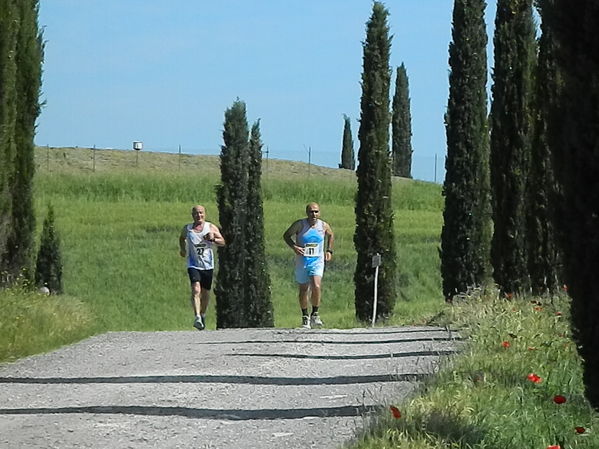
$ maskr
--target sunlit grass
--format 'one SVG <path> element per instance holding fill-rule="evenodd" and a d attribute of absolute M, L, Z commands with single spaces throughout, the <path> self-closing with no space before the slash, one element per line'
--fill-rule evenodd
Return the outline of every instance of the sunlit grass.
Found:
<path fill-rule="evenodd" d="M 54 149 L 38 148 L 35 187 L 36 208 L 42 216 L 47 204 L 53 204 L 56 214 L 56 227 L 61 236 L 64 265 L 64 283 L 66 294 L 78 299 L 94 317 L 94 332 L 125 330 L 190 330 L 192 321 L 188 281 L 183 259 L 179 256 L 178 238 L 181 227 L 190 221 L 190 206 L 200 203 L 207 207 L 208 219 L 218 224 L 218 210 L 215 203 L 215 186 L 219 181 L 219 160 L 213 156 L 181 157 L 170 154 L 142 153 L 136 168 L 134 152 L 96 150 L 96 172 L 92 170 L 93 149 Z M 263 179 L 266 250 L 271 281 L 276 327 L 298 327 L 300 322 L 297 288 L 293 276 L 293 252 L 283 243 L 282 234 L 293 221 L 304 216 L 306 202 L 315 201 L 321 204 L 322 216 L 334 229 L 336 238 L 334 258 L 325 271 L 321 315 L 328 328 L 343 328 L 368 325 L 355 320 L 353 277 L 356 259 L 353 238 L 355 223 L 354 201 L 357 176 L 351 171 L 312 166 L 295 162 L 271 160 L 263 165 Z M 438 269 L 437 249 L 441 223 L 441 204 L 440 185 L 395 178 L 393 185 L 393 200 L 400 280 L 396 313 L 387 323 L 422 323 L 437 315 L 443 306 Z M 208 329 L 215 329 L 214 297 L 208 311 Z"/>
<path fill-rule="evenodd" d="M 467 338 L 463 353 L 453 359 L 412 399 L 398 405 L 402 413 L 401 419 L 394 419 L 389 411 L 385 412 L 365 435 L 355 449 L 404 448 L 424 449 L 437 448 L 476 449 L 491 448 L 545 448 L 559 444 L 563 448 L 599 448 L 599 436 L 594 431 L 599 423 L 598 415 L 592 411 L 583 395 L 581 364 L 569 332 L 569 300 L 564 296 L 531 300 L 524 298 L 512 301 L 503 300 L 488 294 L 448 307 L 444 321 Z M 540 381 L 534 382 L 527 377 L 532 373 L 540 377 Z M 567 402 L 560 404 L 555 402 L 556 396 L 563 396 Z"/>
<path fill-rule="evenodd" d="M 17 288 L 6 290 L 0 290 L 0 303 L 2 310 L 0 317 L 0 361 L 6 361 L 57 348 L 66 342 L 75 341 L 93 334 L 97 330 L 94 326 L 93 318 L 85 304 L 71 297 L 65 296 L 48 296 L 32 293 L 27 289 Z"/>

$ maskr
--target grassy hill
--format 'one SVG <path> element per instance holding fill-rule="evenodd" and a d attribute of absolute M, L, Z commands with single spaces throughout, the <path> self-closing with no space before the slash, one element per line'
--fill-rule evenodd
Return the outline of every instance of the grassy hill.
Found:
<path fill-rule="evenodd" d="M 64 264 L 65 298 L 73 298 L 77 302 L 76 313 L 81 316 L 81 303 L 89 313 L 89 320 L 77 319 L 85 324 L 84 336 L 110 330 L 170 330 L 191 328 L 192 315 L 189 300 L 189 286 L 183 258 L 178 255 L 178 236 L 182 226 L 191 221 L 190 206 L 200 203 L 207 207 L 209 221 L 219 223 L 214 191 L 220 177 L 218 156 L 190 155 L 81 148 L 60 148 L 38 147 L 36 154 L 36 175 L 34 184 L 37 224 L 40 229 L 48 203 L 55 207 L 57 229 L 61 236 Z M 353 281 L 355 254 L 353 243 L 356 180 L 354 172 L 280 160 L 270 160 L 263 163 L 263 180 L 266 248 L 272 285 L 272 294 L 276 327 L 297 327 L 300 316 L 292 268 L 293 255 L 282 239 L 282 234 L 292 221 L 304 216 L 305 203 L 319 201 L 322 211 L 322 218 L 330 223 L 336 235 L 335 261 L 328 265 L 323 282 L 323 301 L 321 313 L 327 327 L 347 328 L 361 325 L 355 321 Z M 443 308 L 437 252 L 441 223 L 442 198 L 439 185 L 397 178 L 394 182 L 393 199 L 400 278 L 400 296 L 392 324 L 425 322 Z M 215 329 L 214 297 L 208 315 L 208 329 Z M 15 332 L 6 338 L 16 340 Z"/>

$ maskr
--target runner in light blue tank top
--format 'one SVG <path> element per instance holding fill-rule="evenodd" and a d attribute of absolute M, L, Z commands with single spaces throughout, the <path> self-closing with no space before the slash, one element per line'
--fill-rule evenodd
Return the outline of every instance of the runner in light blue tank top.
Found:
<path fill-rule="evenodd" d="M 324 271 L 325 263 L 331 260 L 333 252 L 334 235 L 330 226 L 320 219 L 320 209 L 318 203 L 309 203 L 306 208 L 307 218 L 295 221 L 285 232 L 283 236 L 286 243 L 295 252 L 295 276 L 299 290 L 299 301 L 302 314 L 302 327 L 308 329 L 312 327 L 322 327 L 322 322 L 319 315 L 319 310 L 321 299 L 321 282 Z M 308 298 L 312 305 L 312 313 L 308 317 Z"/>

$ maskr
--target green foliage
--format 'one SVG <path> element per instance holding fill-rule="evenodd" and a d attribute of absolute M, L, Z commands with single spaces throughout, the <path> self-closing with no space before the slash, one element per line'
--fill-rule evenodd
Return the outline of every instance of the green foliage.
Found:
<path fill-rule="evenodd" d="M 532 11 L 532 0 L 498 0 L 495 23 L 493 84 L 492 89 L 490 157 L 494 231 L 492 239 L 491 252 L 494 279 L 504 293 L 526 292 L 529 286 L 527 261 L 526 198 L 526 187 L 529 171 L 532 124 L 533 120 L 531 107 L 533 90 L 533 70 L 536 54 L 535 29 Z"/>
<path fill-rule="evenodd" d="M 445 197 L 444 224 L 441 236 L 441 269 L 444 295 L 448 301 L 456 294 L 465 293 L 468 288 L 485 284 L 490 274 L 489 256 L 491 233 L 491 216 L 489 174 L 489 151 L 486 84 L 487 78 L 487 38 L 484 18 L 485 0 L 455 0 L 453 15 L 453 40 L 449 47 L 451 72 L 449 78 L 450 88 L 447 112 L 445 117 L 447 141 L 446 174 L 443 191 Z"/>
<path fill-rule="evenodd" d="M 374 270 L 371 265 L 373 256 L 378 253 L 382 259 L 382 265 L 379 271 L 377 317 L 386 318 L 392 314 L 397 296 L 397 283 L 396 246 L 394 237 L 393 216 L 391 197 L 391 171 L 389 159 L 389 102 L 390 72 L 389 61 L 391 44 L 387 22 L 388 12 L 381 2 L 374 2 L 371 17 L 367 23 L 366 38 L 364 43 L 360 129 L 358 133 L 360 144 L 358 155 L 359 164 L 357 169 L 358 185 L 355 208 L 356 224 L 354 243 L 357 253 L 356 269 L 354 276 L 356 317 L 363 322 L 371 319 L 374 305 Z"/>
<path fill-rule="evenodd" d="M 394 419 L 388 408 L 364 434 L 353 449 L 396 448 L 429 449 L 546 448 L 558 444 L 563 448 L 599 448 L 599 415 L 593 411 L 584 397 L 581 379 L 581 362 L 569 332 L 569 299 L 565 296 L 525 297 L 507 301 L 498 298 L 495 291 L 458 300 L 445 314 L 443 320 L 450 329 L 458 329 L 460 336 L 465 339 L 463 351 L 443 365 L 438 373 L 428 381 L 418 393 L 403 403 L 395 403 L 389 399 L 401 412 L 401 418 Z M 563 396 L 565 401 L 556 400 L 556 396 Z"/>
<path fill-rule="evenodd" d="M 599 67 L 599 35 L 596 30 L 596 25 L 599 21 L 599 4 L 595 1 L 574 1 L 554 0 L 554 15 L 550 20 L 557 39 L 557 57 L 560 74 L 563 75 L 564 84 L 552 121 L 551 149 L 556 161 L 556 173 L 563 189 L 564 200 L 560 210 L 560 233 L 564 239 L 566 278 L 568 289 L 572 297 L 572 325 L 579 352 L 584 362 L 585 394 L 595 409 L 599 411 L 599 357 L 597 351 L 599 343 L 599 279 L 597 275 L 599 264 L 599 152 Z"/>
<path fill-rule="evenodd" d="M 354 145 L 352 136 L 350 120 L 348 116 L 344 115 L 344 128 L 342 144 L 341 160 L 341 164 L 339 164 L 339 168 L 342 168 L 351 170 L 355 170 L 355 162 Z"/>
<path fill-rule="evenodd" d="M 531 152 L 531 165 L 528 187 L 528 221 L 527 225 L 528 235 L 528 266 L 533 294 L 553 293 L 559 290 L 563 280 L 561 253 L 558 247 L 558 238 L 556 230 L 556 220 L 557 208 L 560 198 L 560 193 L 554 173 L 551 148 L 549 144 L 549 131 L 551 116 L 551 111 L 555 109 L 561 87 L 561 82 L 555 59 L 556 44 L 554 34 L 550 26 L 548 18 L 544 18 L 541 25 L 542 34 L 540 40 L 538 62 L 536 68 L 535 99 L 535 124 Z M 541 15 L 550 14 L 544 10 L 551 8 L 553 0 L 543 0 L 538 3 Z"/>
<path fill-rule="evenodd" d="M 33 292 L 28 288 L 18 285 L 11 288 L 0 290 L 0 303 L 2 310 L 0 317 L 0 362 L 12 361 L 18 358 L 55 349 L 65 344 L 79 340 L 93 334 L 98 329 L 93 326 L 93 317 L 90 312 L 89 305 L 75 298 L 65 295 L 58 297 L 41 295 Z"/>
<path fill-rule="evenodd" d="M 412 134 L 408 76 L 403 62 L 397 70 L 395 89 L 392 105 L 392 150 L 393 166 L 392 171 L 394 176 L 411 178 L 412 149 L 411 140 Z"/>
<path fill-rule="evenodd" d="M 259 121 L 252 126 L 248 150 L 249 150 L 247 213 L 245 264 L 245 283 L 246 289 L 244 301 L 244 309 L 246 313 L 246 327 L 272 327 L 274 323 L 274 316 L 271 298 L 270 278 L 265 250 L 264 225 L 264 212 L 261 189 L 262 146 Z"/>
<path fill-rule="evenodd" d="M 60 239 L 55 226 L 54 210 L 51 204 L 48 208 L 48 212 L 43 224 L 40 247 L 37 256 L 35 272 L 35 282 L 38 287 L 45 286 L 54 294 L 59 294 L 63 293 L 63 283 L 62 279 L 63 267 Z"/>
<path fill-rule="evenodd" d="M 17 76 L 16 51 L 19 20 L 15 2 L 11 0 L 0 0 L 0 136 L 0 286 L 6 285 L 9 279 L 7 271 L 9 263 L 6 256 L 9 238 L 12 231 L 12 210 L 13 206 L 12 195 L 12 182 L 15 170 L 14 163 L 16 148 L 15 131 L 17 116 L 17 99 L 16 82 Z"/>
<path fill-rule="evenodd" d="M 20 23 L 16 48 L 16 59 L 17 65 L 16 88 L 19 93 L 17 97 L 17 113 L 15 131 L 16 152 L 14 162 L 14 172 L 11 189 L 12 197 L 12 227 L 7 246 L 6 258 L 7 270 L 15 276 L 24 269 L 27 273 L 32 267 L 32 263 L 34 247 L 35 215 L 33 207 L 32 188 L 34 172 L 34 141 L 36 120 L 40 113 L 40 98 L 43 51 L 42 37 L 37 22 L 39 5 L 37 0 L 23 0 L 19 2 Z"/>
<path fill-rule="evenodd" d="M 221 228 L 221 232 L 226 242 L 225 246 L 219 248 L 218 268 L 215 291 L 217 303 L 217 327 L 221 328 L 238 327 L 243 327 L 246 321 L 244 308 L 245 278 L 246 259 L 245 255 L 246 243 L 247 215 L 248 171 L 248 127 L 245 103 L 238 100 L 225 113 L 223 137 L 224 144 L 221 150 L 221 182 L 216 189 Z"/>

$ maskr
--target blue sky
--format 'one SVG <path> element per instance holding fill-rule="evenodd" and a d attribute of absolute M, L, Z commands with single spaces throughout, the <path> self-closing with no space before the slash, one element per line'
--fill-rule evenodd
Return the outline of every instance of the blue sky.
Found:
<path fill-rule="evenodd" d="M 39 21 L 46 40 L 42 98 L 46 103 L 39 118 L 36 141 L 38 145 L 131 149 L 133 141 L 142 141 L 146 151 L 181 152 L 192 154 L 220 154 L 224 112 L 238 98 L 246 103 L 249 124 L 260 118 L 263 141 L 270 158 L 306 161 L 334 168 L 340 160 L 344 113 L 350 117 L 356 153 L 358 149 L 359 106 L 361 93 L 362 51 L 366 23 L 371 14 L 372 2 L 368 0 L 41 0 Z M 445 151 L 444 113 L 448 94 L 448 47 L 451 37 L 452 0 L 391 0 L 386 3 L 392 39 L 391 64 L 393 70 L 403 62 L 408 72 L 412 112 L 413 178 L 442 182 Z M 486 15 L 487 24 L 494 22 L 494 1 Z"/>

